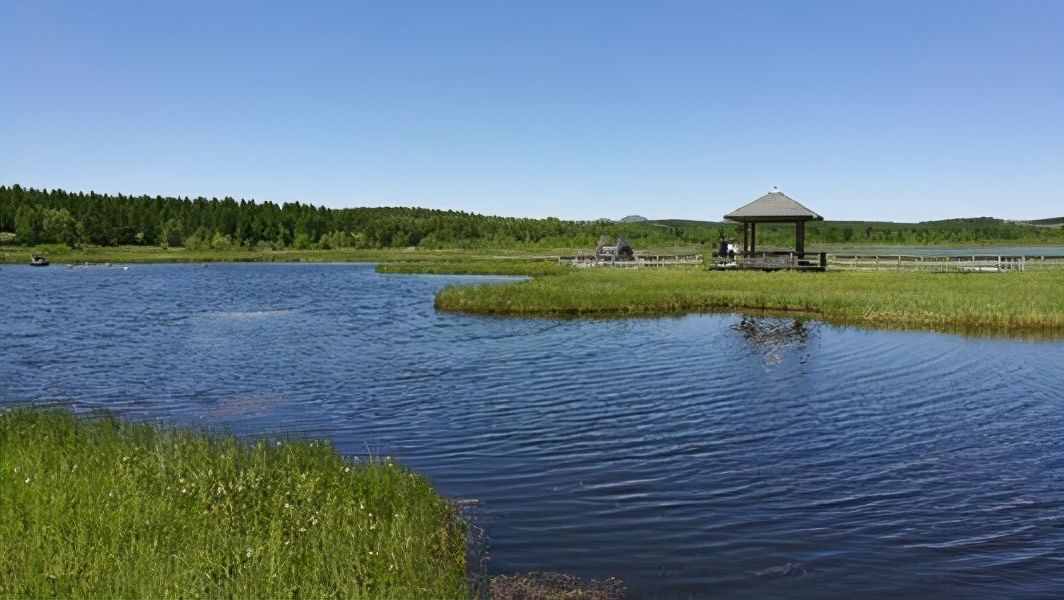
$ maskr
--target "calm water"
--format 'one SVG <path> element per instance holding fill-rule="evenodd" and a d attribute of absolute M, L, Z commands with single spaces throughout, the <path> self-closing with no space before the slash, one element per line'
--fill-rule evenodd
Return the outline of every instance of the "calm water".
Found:
<path fill-rule="evenodd" d="M 613 321 L 554 321 L 481 318 L 435 313 L 432 294 L 443 285 L 472 278 L 385 276 L 359 265 L 213 265 L 62 269 L 0 268 L 0 402 L 63 402 L 82 409 L 105 408 L 130 417 L 227 427 L 246 436 L 273 433 L 330 437 L 346 454 L 389 453 L 426 474 L 450 497 L 480 500 L 473 517 L 486 529 L 491 573 L 552 569 L 589 577 L 622 576 L 636 597 L 809 598 L 891 597 L 1050 598 L 1064 595 L 1064 345 L 900 332 L 869 332 L 787 320 L 715 316 Z"/>

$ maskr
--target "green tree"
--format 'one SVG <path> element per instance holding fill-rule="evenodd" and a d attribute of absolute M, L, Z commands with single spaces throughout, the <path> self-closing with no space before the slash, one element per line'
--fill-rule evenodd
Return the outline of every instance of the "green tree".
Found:
<path fill-rule="evenodd" d="M 44 209 L 42 223 L 43 237 L 45 241 L 65 244 L 74 249 L 80 245 L 83 234 L 83 226 L 65 209 Z"/>
<path fill-rule="evenodd" d="M 211 233 L 205 226 L 199 226 L 193 233 L 193 234 L 184 239 L 184 245 L 187 249 L 194 250 L 210 249 Z"/>
<path fill-rule="evenodd" d="M 224 250 L 231 249 L 235 244 L 230 235 L 223 234 L 221 231 L 216 231 L 212 237 L 210 243 L 210 248 L 217 250 Z"/>
<path fill-rule="evenodd" d="M 294 248 L 302 250 L 308 249 L 311 247 L 312 243 L 310 236 L 306 232 L 301 232 L 296 234 L 293 244 Z"/>
<path fill-rule="evenodd" d="M 164 222 L 161 231 L 159 238 L 160 245 L 164 247 L 179 246 L 183 245 L 184 241 L 184 227 L 181 221 L 176 218 L 171 218 Z"/>
<path fill-rule="evenodd" d="M 33 245 L 41 242 L 41 234 L 42 226 L 40 214 L 35 208 L 29 205 L 23 205 L 18 210 L 16 214 L 15 227 L 16 239 L 20 244 L 29 245 Z"/>

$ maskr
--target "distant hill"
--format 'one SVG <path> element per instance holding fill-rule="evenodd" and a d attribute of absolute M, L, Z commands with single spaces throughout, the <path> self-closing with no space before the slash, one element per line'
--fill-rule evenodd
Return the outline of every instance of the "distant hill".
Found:
<path fill-rule="evenodd" d="M 643 216 L 637 215 L 630 215 L 623 218 L 618 222 L 623 223 L 630 223 L 645 222 L 649 220 Z"/>

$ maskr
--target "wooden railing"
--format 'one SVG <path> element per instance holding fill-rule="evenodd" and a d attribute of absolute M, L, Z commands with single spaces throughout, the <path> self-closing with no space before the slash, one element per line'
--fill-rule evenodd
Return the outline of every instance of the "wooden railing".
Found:
<path fill-rule="evenodd" d="M 702 266 L 705 260 L 701 254 L 672 255 L 649 255 L 637 254 L 633 260 L 616 260 L 611 257 L 599 257 L 592 255 L 563 256 L 558 259 L 560 263 L 582 268 L 597 267 L 630 268 L 682 266 Z"/>
<path fill-rule="evenodd" d="M 828 269 L 833 270 L 870 271 L 913 271 L 936 272 L 1002 272 L 1036 270 L 1064 269 L 1064 257 L 987 255 L 956 256 L 859 255 L 828 255 Z"/>
<path fill-rule="evenodd" d="M 714 257 L 714 264 L 717 269 L 765 270 L 824 270 L 826 266 L 826 254 L 820 253 L 807 253 L 800 258 L 795 252 L 756 252 L 748 255 L 737 255 L 731 258 L 725 257 Z"/>

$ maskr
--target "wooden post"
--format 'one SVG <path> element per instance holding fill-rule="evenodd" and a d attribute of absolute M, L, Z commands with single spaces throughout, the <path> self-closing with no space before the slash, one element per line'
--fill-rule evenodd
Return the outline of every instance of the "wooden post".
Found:
<path fill-rule="evenodd" d="M 796 252 L 799 259 L 803 259 L 805 255 L 805 221 L 796 221 L 795 226 L 796 248 Z"/>
<path fill-rule="evenodd" d="M 749 224 L 751 228 L 750 241 L 750 254 L 753 255 L 756 251 L 756 221 Z"/>
<path fill-rule="evenodd" d="M 745 256 L 749 254 L 749 223 L 743 222 L 743 239 L 742 254 Z"/>

